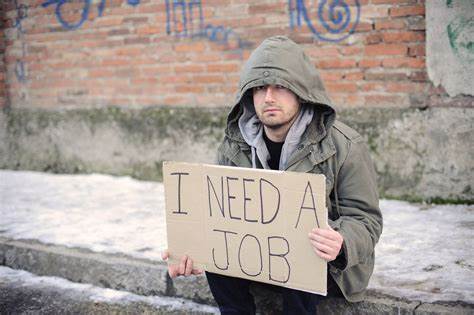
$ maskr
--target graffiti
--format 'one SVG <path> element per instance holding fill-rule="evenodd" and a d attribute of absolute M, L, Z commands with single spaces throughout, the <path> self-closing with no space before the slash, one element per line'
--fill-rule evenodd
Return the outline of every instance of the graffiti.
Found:
<path fill-rule="evenodd" d="M 252 46 L 252 43 L 242 40 L 232 29 L 220 25 L 216 26 L 211 24 L 204 25 L 204 21 L 201 0 L 166 0 L 166 10 L 167 14 L 166 27 L 167 34 L 169 35 L 173 34 L 177 37 L 205 38 L 231 49 L 241 49 Z"/>
<path fill-rule="evenodd" d="M 320 0 L 317 9 L 318 25 L 314 24 L 309 13 L 304 0 L 289 0 L 288 4 L 290 16 L 290 28 L 301 27 L 303 22 L 304 22 L 314 35 L 320 40 L 332 42 L 338 42 L 344 40 L 353 33 L 359 21 L 360 15 L 360 6 L 359 1 L 355 0 L 355 17 L 350 6 L 343 0 Z"/>
<path fill-rule="evenodd" d="M 446 29 L 448 36 L 450 46 L 455 56 L 464 62 L 470 63 L 474 63 L 474 17 L 470 16 L 456 16 L 446 27 Z M 448 1 L 446 5 L 449 8 L 454 8 L 453 3 Z"/>
<path fill-rule="evenodd" d="M 83 4 L 79 20 L 74 22 L 75 21 L 67 21 L 63 16 L 63 6 L 73 2 L 73 0 L 48 0 L 42 3 L 42 7 L 46 8 L 51 5 L 56 5 L 55 12 L 56 17 L 62 27 L 68 30 L 73 30 L 81 27 L 84 22 L 89 19 L 90 9 L 93 0 L 79 0 Z M 106 0 L 100 0 L 97 6 L 98 16 L 101 17 L 105 8 L 105 4 Z M 137 6 L 140 2 L 140 0 L 127 0 L 128 5 Z"/>
<path fill-rule="evenodd" d="M 23 4 L 19 4 L 17 0 L 14 0 L 15 9 L 16 13 L 16 17 L 13 26 L 17 31 L 17 38 L 20 42 L 22 47 L 21 52 L 21 57 L 16 59 L 15 64 L 14 72 L 18 81 L 22 83 L 26 82 L 27 78 L 26 69 L 23 59 L 25 58 L 26 54 L 26 47 L 24 41 L 23 43 L 24 30 L 22 25 L 22 21 L 27 18 L 28 14 L 28 7 Z"/>

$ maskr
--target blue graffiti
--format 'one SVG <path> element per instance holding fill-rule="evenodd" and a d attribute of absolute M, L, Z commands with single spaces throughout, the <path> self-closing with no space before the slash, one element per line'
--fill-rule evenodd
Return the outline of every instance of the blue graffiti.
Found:
<path fill-rule="evenodd" d="M 202 30 L 204 21 L 203 17 L 201 0 L 189 0 L 186 7 L 186 0 L 173 0 L 170 5 L 170 0 L 166 0 L 167 22 L 167 33 L 169 36 L 172 32 L 177 36 L 187 37 L 190 36 L 195 36 L 199 34 L 200 30 Z M 197 21 L 195 21 L 195 11 L 197 11 L 198 15 Z M 171 30 L 171 18 L 173 23 L 173 30 Z M 196 23 L 198 24 L 196 28 Z"/>
<path fill-rule="evenodd" d="M 217 26 L 210 24 L 205 25 L 203 15 L 201 0 L 166 0 L 166 13 L 167 11 L 166 30 L 168 35 L 172 34 L 178 37 L 205 38 L 211 41 L 230 48 L 242 49 L 252 46 L 252 43 L 242 40 L 231 28 L 227 28 L 221 25 Z"/>
<path fill-rule="evenodd" d="M 27 77 L 26 76 L 25 66 L 23 61 L 21 60 L 16 60 L 15 69 L 15 74 L 17 78 L 18 81 L 23 83 L 26 82 Z"/>
<path fill-rule="evenodd" d="M 16 12 L 16 16 L 15 21 L 13 26 L 17 31 L 17 38 L 22 40 L 24 32 L 22 24 L 22 20 L 26 19 L 28 16 L 28 7 L 23 4 L 18 4 L 18 0 L 14 0 L 14 3 Z M 17 80 L 22 83 L 26 82 L 27 78 L 25 64 L 22 59 L 24 59 L 26 55 L 26 50 L 24 41 L 22 43 L 22 52 L 20 58 L 16 59 L 14 71 L 16 76 Z"/>
<path fill-rule="evenodd" d="M 17 15 L 15 19 L 15 23 L 14 23 L 13 27 L 17 29 L 19 33 L 23 33 L 22 20 L 26 19 L 28 15 L 28 8 L 26 5 L 22 4 L 18 4 L 17 0 L 14 1 L 14 2 Z"/>
<path fill-rule="evenodd" d="M 73 30 L 81 27 L 82 25 L 89 17 L 92 0 L 82 0 L 83 5 L 79 20 L 75 22 L 71 22 L 67 21 L 63 18 L 62 11 L 62 7 L 66 4 L 70 3 L 72 0 L 48 0 L 41 4 L 45 8 L 51 5 L 56 5 L 55 12 L 56 17 L 62 27 L 68 30 Z M 98 16 L 101 17 L 105 8 L 106 0 L 101 0 L 97 6 Z M 140 2 L 140 0 L 127 0 L 128 5 L 137 6 Z"/>
<path fill-rule="evenodd" d="M 309 16 L 304 0 L 289 0 L 290 24 L 291 29 L 302 26 L 303 20 L 311 31 L 318 39 L 331 42 L 335 42 L 342 41 L 353 33 L 359 21 L 360 15 L 360 5 L 358 0 L 355 1 L 356 11 L 356 17 L 353 19 L 349 5 L 344 0 L 334 0 L 330 1 L 324 0 L 320 1 L 317 11 L 317 15 L 322 28 L 324 29 L 333 36 L 328 37 L 317 30 Z M 325 8 L 328 13 L 328 19 L 324 18 Z M 353 22 L 351 27 L 349 24 Z"/>

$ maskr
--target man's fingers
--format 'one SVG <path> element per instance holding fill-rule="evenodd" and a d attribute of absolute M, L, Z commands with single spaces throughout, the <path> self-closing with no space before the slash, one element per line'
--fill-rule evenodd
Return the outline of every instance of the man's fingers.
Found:
<path fill-rule="evenodd" d="M 316 248 L 314 248 L 315 251 L 318 256 L 325 260 L 329 262 L 330 261 L 334 260 L 331 256 L 323 252 L 322 252 Z"/>
<path fill-rule="evenodd" d="M 200 275 L 204 272 L 202 270 L 198 269 L 193 269 L 192 272 L 193 275 Z"/>
<path fill-rule="evenodd" d="M 169 252 L 167 249 L 165 250 L 161 253 L 162 260 L 166 261 L 169 257 Z"/>
<path fill-rule="evenodd" d="M 182 257 L 179 265 L 179 269 L 178 273 L 179 275 L 183 275 L 185 273 L 186 267 L 186 263 L 188 258 L 186 255 Z"/>
<path fill-rule="evenodd" d="M 329 246 L 334 246 L 334 247 L 338 246 L 339 242 L 334 240 L 311 232 L 308 235 L 311 241 L 312 240 L 325 244 Z"/>
<path fill-rule="evenodd" d="M 177 277 L 178 275 L 178 271 L 177 266 L 172 266 L 168 268 L 168 272 L 170 277 L 173 278 Z"/>
<path fill-rule="evenodd" d="M 193 262 L 191 258 L 188 258 L 186 263 L 184 275 L 187 276 L 191 275 L 193 267 Z"/>
<path fill-rule="evenodd" d="M 323 237 L 328 238 L 332 240 L 338 241 L 340 239 L 340 235 L 337 231 L 330 229 L 332 230 L 317 228 L 316 228 L 312 230 L 312 232 Z"/>
<path fill-rule="evenodd" d="M 335 252 L 335 249 L 329 246 L 319 243 L 320 242 L 311 241 L 312 244 L 314 248 L 318 249 L 320 251 L 330 255 L 333 256 Z"/>

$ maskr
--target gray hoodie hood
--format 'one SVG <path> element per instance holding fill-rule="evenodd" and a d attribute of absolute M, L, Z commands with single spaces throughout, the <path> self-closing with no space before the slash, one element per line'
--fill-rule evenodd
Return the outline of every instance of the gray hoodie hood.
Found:
<path fill-rule="evenodd" d="M 255 113 L 252 97 L 252 88 L 257 86 L 270 85 L 280 85 L 289 89 L 298 96 L 302 105 L 302 109 L 289 131 L 285 140 L 280 160 L 280 170 L 285 170 L 291 157 L 297 146 L 301 142 L 308 125 L 315 124 L 321 138 L 325 136 L 330 127 L 334 123 L 336 113 L 326 93 L 318 72 L 304 52 L 301 47 L 285 36 L 276 36 L 264 40 L 251 54 L 241 73 L 238 93 L 232 109 L 228 117 L 226 135 L 234 140 L 244 142 L 250 146 L 252 153 L 252 164 L 255 169 L 257 157 L 263 167 L 268 168 L 267 161 L 269 154 L 263 139 L 263 127 Z"/>

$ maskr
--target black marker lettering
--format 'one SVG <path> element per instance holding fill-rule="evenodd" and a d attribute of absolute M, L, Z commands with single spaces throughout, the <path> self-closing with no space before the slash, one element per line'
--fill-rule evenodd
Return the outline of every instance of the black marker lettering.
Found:
<path fill-rule="evenodd" d="M 256 180 L 252 179 L 243 178 L 243 202 L 244 216 L 244 220 L 248 222 L 258 222 L 258 220 L 256 219 L 252 220 L 247 218 L 247 209 L 246 205 L 248 200 L 249 201 L 253 199 L 247 197 L 246 192 L 246 182 L 256 182 L 254 181 Z"/>
<path fill-rule="evenodd" d="M 262 178 L 261 180 L 260 178 L 260 192 L 261 212 L 261 223 L 264 224 L 268 224 L 272 222 L 276 217 L 278 213 L 280 205 L 280 193 L 277 187 L 275 186 L 270 182 L 269 181 Z M 278 198 L 277 207 L 273 216 L 270 220 L 266 221 L 265 222 L 264 215 L 264 211 L 263 192 L 263 184 L 264 182 L 268 184 L 274 188 L 278 195 Z"/>
<path fill-rule="evenodd" d="M 239 265 L 241 269 L 242 272 L 247 275 L 250 276 L 254 277 L 260 275 L 263 269 L 263 263 L 261 246 L 259 241 L 255 236 L 250 234 L 246 234 L 242 239 L 240 243 L 238 255 Z M 259 250 L 260 264 L 260 269 L 257 273 L 253 274 L 249 273 L 245 271 L 242 265 L 241 254 L 242 247 L 244 240 L 248 237 L 252 237 L 257 242 Z"/>
<path fill-rule="evenodd" d="M 295 228 L 297 228 L 300 218 L 301 214 L 301 211 L 304 209 L 313 211 L 316 219 L 316 223 L 318 228 L 320 227 L 318 217 L 317 215 L 315 203 L 313 195 L 312 188 L 309 181 L 305 189 L 305 191 L 299 213 L 298 218 L 296 223 Z M 312 205 L 313 206 L 309 207 L 304 206 L 306 196 L 308 189 L 309 188 L 312 204 Z"/>
<path fill-rule="evenodd" d="M 171 213 L 176 214 L 183 214 L 185 215 L 189 212 L 182 211 L 181 206 L 181 176 L 184 175 L 189 175 L 189 173 L 181 172 L 175 172 L 170 174 L 171 175 L 178 175 L 178 211 L 174 211 Z"/>
<path fill-rule="evenodd" d="M 218 232 L 222 232 L 224 233 L 224 237 L 226 254 L 226 266 L 224 267 L 219 267 L 216 262 L 215 255 L 215 248 L 212 249 L 212 254 L 213 260 L 215 267 L 221 270 L 227 270 L 229 266 L 229 256 L 228 243 L 227 234 L 232 234 L 236 235 L 237 233 L 235 232 L 222 230 L 214 229 L 212 230 Z"/>
<path fill-rule="evenodd" d="M 230 192 L 230 188 L 229 181 L 232 180 L 238 180 L 238 178 L 232 177 L 226 177 L 227 188 L 228 200 L 228 207 L 229 215 L 231 219 L 240 220 L 242 219 L 240 217 L 236 217 L 232 216 L 231 207 L 231 199 L 235 199 L 235 196 L 231 195 Z"/>
<path fill-rule="evenodd" d="M 212 218 L 211 194 L 211 190 L 210 187 L 211 187 L 218 205 L 223 217 L 225 217 L 224 210 L 224 198 L 223 183 L 223 179 L 221 176 L 221 202 L 219 202 L 219 199 L 214 187 L 214 186 L 208 175 L 205 176 L 207 177 L 208 197 L 210 215 Z"/>
<path fill-rule="evenodd" d="M 272 236 L 268 238 L 269 262 L 269 280 L 281 283 L 287 283 L 290 277 L 291 271 L 291 267 L 286 257 L 285 257 L 290 251 L 289 243 L 288 242 L 285 238 L 277 236 Z M 283 258 L 288 268 L 287 278 L 284 280 L 273 279 L 271 272 L 272 260 L 272 256 L 274 257 L 278 257 Z M 272 253 L 271 240 L 274 239 L 279 239 L 285 242 L 286 246 L 286 251 L 287 252 L 278 254 L 273 252 Z"/>

